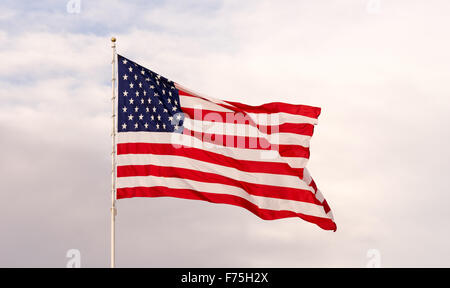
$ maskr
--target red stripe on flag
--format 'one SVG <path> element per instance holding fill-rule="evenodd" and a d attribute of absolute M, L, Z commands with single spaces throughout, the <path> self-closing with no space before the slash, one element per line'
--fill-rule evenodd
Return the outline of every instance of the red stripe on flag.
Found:
<path fill-rule="evenodd" d="M 245 160 L 236 159 L 220 154 L 196 148 L 180 146 L 182 147 L 175 147 L 171 144 L 145 143 L 122 143 L 117 145 L 117 155 L 130 154 L 144 154 L 167 155 L 174 155 L 181 156 L 228 167 L 232 167 L 242 171 L 250 172 L 271 173 L 275 171 L 279 174 L 297 176 L 301 178 L 303 177 L 303 169 L 290 167 L 287 163 L 273 162 L 268 162 Z"/>
<path fill-rule="evenodd" d="M 268 103 L 257 106 L 248 105 L 236 102 L 230 101 L 222 101 L 230 105 L 216 103 L 216 104 L 234 111 L 244 111 L 247 113 L 265 113 L 270 114 L 282 112 L 285 113 L 310 117 L 316 119 L 320 116 L 321 111 L 321 107 L 316 107 L 305 105 L 295 104 L 291 104 L 280 102 L 276 102 Z M 206 98 L 196 95 L 187 92 L 179 89 L 179 95 L 199 98 L 207 101 L 211 101 Z"/>
<path fill-rule="evenodd" d="M 245 149 L 270 150 L 279 151 L 280 156 L 285 157 L 296 157 L 309 158 L 310 154 L 309 148 L 298 145 L 288 145 L 284 144 L 280 145 L 270 144 L 265 138 L 255 137 L 236 136 L 230 135 L 225 135 L 206 133 L 192 131 L 184 127 L 183 134 L 191 136 L 196 138 L 204 142 L 226 147 L 231 147 Z"/>
<path fill-rule="evenodd" d="M 329 213 L 327 212 L 331 211 L 331 209 L 328 204 L 326 200 L 324 200 L 322 204 L 322 205 L 324 208 L 325 213 Z"/>
<path fill-rule="evenodd" d="M 321 112 L 321 108 L 304 105 L 298 105 L 279 102 L 275 102 L 263 104 L 264 105 L 254 106 L 248 105 L 236 102 L 228 101 L 224 101 L 240 109 L 244 110 L 248 113 L 265 113 L 269 114 L 281 112 L 309 117 L 317 119 Z"/>
<path fill-rule="evenodd" d="M 309 148 L 297 145 L 277 145 L 275 149 L 279 151 L 279 154 L 283 157 L 298 157 L 305 158 L 309 159 L 310 155 L 310 151 Z"/>
<path fill-rule="evenodd" d="M 187 115 L 190 119 L 199 120 L 210 122 L 218 122 L 238 124 L 246 124 L 251 126 L 256 127 L 263 133 L 267 134 L 280 133 L 291 133 L 308 136 L 312 136 L 314 131 L 314 125 L 307 123 L 286 123 L 279 125 L 261 125 L 257 124 L 252 121 L 249 121 L 249 118 L 242 114 L 240 115 L 235 115 L 241 112 L 235 113 L 219 111 L 214 111 L 210 110 L 189 108 L 182 107 L 183 112 Z"/>
<path fill-rule="evenodd" d="M 196 138 L 204 142 L 222 146 L 246 149 L 270 150 L 274 150 L 272 146 L 265 138 L 228 135 L 215 134 L 202 132 L 194 131 L 184 128 L 182 133 Z"/>
<path fill-rule="evenodd" d="M 219 183 L 240 188 L 252 195 L 265 197 L 282 199 L 298 201 L 316 204 L 322 206 L 322 204 L 310 190 L 306 190 L 286 187 L 251 183 L 208 172 L 199 171 L 191 169 L 174 167 L 168 167 L 153 165 L 127 165 L 117 167 L 117 177 L 151 176 L 164 177 L 168 177 L 192 180 L 207 183 Z"/>
<path fill-rule="evenodd" d="M 203 200 L 211 203 L 224 204 L 228 204 L 244 208 L 255 214 L 265 220 L 273 220 L 292 217 L 299 217 L 306 221 L 311 222 L 326 230 L 336 230 L 336 224 L 330 219 L 306 215 L 285 210 L 279 211 L 264 209 L 259 208 L 259 207 L 243 198 L 232 195 L 224 194 L 207 193 L 188 189 L 175 189 L 159 186 L 155 186 L 153 187 L 144 187 L 122 188 L 117 189 L 117 199 L 140 197 L 171 197 L 195 200 Z"/>

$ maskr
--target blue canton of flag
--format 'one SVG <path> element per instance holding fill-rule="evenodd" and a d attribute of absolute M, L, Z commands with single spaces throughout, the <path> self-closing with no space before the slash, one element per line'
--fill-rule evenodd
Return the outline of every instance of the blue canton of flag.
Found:
<path fill-rule="evenodd" d="M 141 131 L 170 132 L 182 133 L 184 116 L 181 109 L 178 90 L 174 87 L 174 82 L 169 80 L 146 68 L 139 65 L 118 54 L 118 132 Z"/>

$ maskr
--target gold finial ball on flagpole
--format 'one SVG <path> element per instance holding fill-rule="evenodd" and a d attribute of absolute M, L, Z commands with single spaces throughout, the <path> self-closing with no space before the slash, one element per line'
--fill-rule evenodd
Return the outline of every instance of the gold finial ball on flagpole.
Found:
<path fill-rule="evenodd" d="M 116 38 L 114 37 L 112 37 L 111 40 L 111 42 L 115 43 L 116 42 Z"/>

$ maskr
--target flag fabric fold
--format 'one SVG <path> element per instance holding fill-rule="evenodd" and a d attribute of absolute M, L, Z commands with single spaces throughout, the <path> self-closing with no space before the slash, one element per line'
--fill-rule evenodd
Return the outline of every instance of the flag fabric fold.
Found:
<path fill-rule="evenodd" d="M 336 230 L 336 226 L 329 206 L 306 168 L 310 153 L 309 144 L 321 110 L 317 107 L 277 102 L 254 106 L 199 95 L 168 79 L 118 54 L 118 97 L 117 172 L 116 187 L 117 199 L 137 197 L 173 197 L 239 206 L 248 210 L 263 219 L 270 220 L 291 217 L 297 217 L 313 223 L 326 230 Z"/>

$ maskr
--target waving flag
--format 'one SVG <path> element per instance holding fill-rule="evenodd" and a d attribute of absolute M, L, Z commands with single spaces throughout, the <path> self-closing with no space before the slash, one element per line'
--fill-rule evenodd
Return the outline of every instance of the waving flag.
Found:
<path fill-rule="evenodd" d="M 330 208 L 305 167 L 310 155 L 309 144 L 321 108 L 283 103 L 270 103 L 259 106 L 253 106 L 201 96 L 118 54 L 118 98 L 117 173 L 116 187 L 117 199 L 136 197 L 174 197 L 241 206 L 263 219 L 270 220 L 291 217 L 298 217 L 316 224 L 325 230 L 337 230 Z"/>

